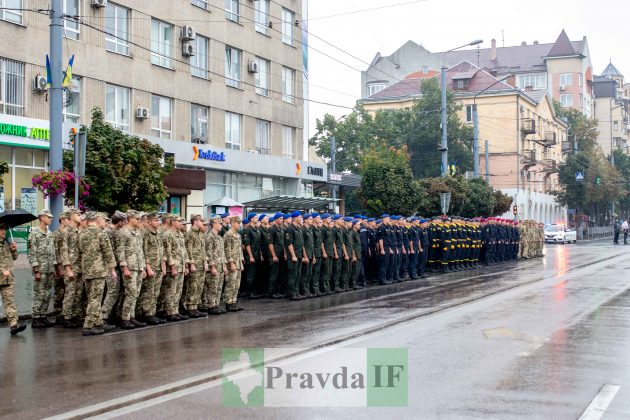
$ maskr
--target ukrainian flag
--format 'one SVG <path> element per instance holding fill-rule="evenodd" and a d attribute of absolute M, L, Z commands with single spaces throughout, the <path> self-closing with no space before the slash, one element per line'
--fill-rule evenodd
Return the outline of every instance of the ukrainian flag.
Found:
<path fill-rule="evenodd" d="M 48 55 L 46 55 L 46 72 L 47 88 L 50 88 L 52 83 L 52 80 L 50 60 Z"/>
<path fill-rule="evenodd" d="M 73 54 L 69 61 L 69 62 L 62 85 L 63 87 L 67 87 L 72 81 L 72 69 L 75 56 Z"/>

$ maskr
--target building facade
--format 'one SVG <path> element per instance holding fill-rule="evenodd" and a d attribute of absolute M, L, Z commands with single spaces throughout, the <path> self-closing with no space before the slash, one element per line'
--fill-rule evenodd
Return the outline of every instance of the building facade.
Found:
<path fill-rule="evenodd" d="M 506 83 L 523 90 L 545 90 L 553 100 L 561 102 L 563 106 L 576 108 L 588 116 L 592 115 L 594 106 L 592 85 L 593 73 L 588 43 L 586 37 L 578 41 L 571 41 L 563 29 L 554 43 L 540 43 L 536 41 L 530 44 L 524 42 L 518 46 L 498 47 L 495 39 L 491 40 L 489 48 L 482 48 L 433 53 L 410 40 L 389 56 L 383 56 L 378 52 L 367 70 L 362 73 L 362 98 L 368 98 L 382 90 L 403 80 L 408 74 L 419 70 L 424 72 L 439 71 L 442 66 L 451 67 L 464 61 L 469 62 L 499 78 L 510 75 Z"/>
<path fill-rule="evenodd" d="M 468 62 L 463 62 L 447 69 L 447 88 L 452 91 L 456 102 L 461 106 L 460 121 L 473 125 L 472 108 L 475 103 L 477 107 L 480 148 L 480 176 L 485 177 L 492 186 L 513 197 L 513 204 L 517 206 L 519 218 L 535 220 L 546 223 L 560 223 L 566 221 L 566 209 L 559 205 L 551 193 L 559 188 L 557 166 L 563 159 L 563 147 L 567 139 L 567 125 L 556 116 L 549 94 L 542 90 L 523 91 L 515 88 Z M 367 110 L 374 112 L 380 109 L 399 109 L 412 107 L 415 100 L 421 97 L 421 82 L 427 79 L 415 73 L 401 82 L 391 86 L 369 98 L 360 101 Z M 484 160 L 487 143 L 488 163 Z M 511 211 L 503 217 L 513 217 Z"/>
<path fill-rule="evenodd" d="M 106 121 L 120 129 L 159 144 L 174 157 L 177 168 L 198 171 L 194 179 L 205 178 L 205 188 L 200 189 L 198 181 L 186 186 L 185 179 L 176 180 L 176 189 L 168 185 L 171 196 L 163 208 L 187 216 L 192 211 L 209 210 L 207 204 L 224 196 L 241 202 L 273 195 L 312 195 L 312 183 L 326 178 L 326 165 L 308 164 L 304 149 L 306 55 L 301 22 L 306 0 L 177 0 L 165 2 L 64 0 L 64 64 L 74 54 L 73 79 L 64 94 L 64 133 L 70 125 L 90 124 L 92 108 L 97 107 L 104 111 Z M 46 74 L 45 62 L 49 44 L 49 17 L 45 12 L 0 10 L 0 36 L 7 41 L 0 48 L 0 123 L 8 122 L 22 126 L 47 128 L 49 109 L 45 85 L 37 85 Z M 10 146 L 14 167 L 26 162 L 22 149 L 32 151 L 31 172 L 47 169 L 47 142 L 0 133 L 1 153 L 7 154 Z M 50 5 L 44 0 L 14 0 L 14 8 L 47 9 Z M 6 189 L 16 181 L 5 179 L 5 207 L 20 207 Z M 13 197 L 31 184 L 20 179 L 10 193 Z M 315 165 L 324 171 L 306 171 L 308 165 Z M 191 172 L 182 172 L 181 178 L 190 177 Z"/>
<path fill-rule="evenodd" d="M 630 99 L 628 90 L 624 88 L 624 76 L 611 62 L 600 76 L 595 76 L 594 81 L 595 107 L 595 116 L 598 122 L 598 143 L 602 150 L 606 155 L 610 155 L 614 149 L 620 149 L 628 154 L 630 147 L 630 134 L 629 107 Z"/>

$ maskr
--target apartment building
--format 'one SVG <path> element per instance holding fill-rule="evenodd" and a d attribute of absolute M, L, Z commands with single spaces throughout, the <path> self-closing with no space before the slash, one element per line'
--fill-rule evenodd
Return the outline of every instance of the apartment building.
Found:
<path fill-rule="evenodd" d="M 520 219 L 531 219 L 546 223 L 558 223 L 566 221 L 566 209 L 558 204 L 551 193 L 559 187 L 557 165 L 563 161 L 563 148 L 567 139 L 567 125 L 556 116 L 551 99 L 545 90 L 519 90 L 495 77 L 488 72 L 480 69 L 470 62 L 465 61 L 447 69 L 447 87 L 453 94 L 456 102 L 461 105 L 460 120 L 473 125 L 473 104 L 477 105 L 479 126 L 480 152 L 480 176 L 485 177 L 492 186 L 513 197 Z M 359 102 L 368 110 L 374 112 L 380 109 L 400 109 L 412 107 L 414 102 L 421 97 L 422 82 L 431 77 L 440 77 L 420 71 L 409 75 L 401 81 Z M 489 158 L 487 166 L 485 160 L 486 144 Z M 509 211 L 503 217 L 514 217 Z"/>
<path fill-rule="evenodd" d="M 594 80 L 595 108 L 595 116 L 598 121 L 598 143 L 602 150 L 606 155 L 610 155 L 614 149 L 620 149 L 628 154 L 630 147 L 630 124 L 629 117 L 630 99 L 626 84 L 624 86 L 624 75 L 610 62 L 600 76 L 595 76 Z"/>
<path fill-rule="evenodd" d="M 227 198 L 241 203 L 277 195 L 310 196 L 313 182 L 327 179 L 326 165 L 308 162 L 303 150 L 305 112 L 306 42 L 302 28 L 302 18 L 307 0 L 177 0 L 156 2 L 145 0 L 64 0 L 64 64 L 74 54 L 73 79 L 64 96 L 64 133 L 73 125 L 89 125 L 92 109 L 97 106 L 104 111 L 106 120 L 115 127 L 157 143 L 174 156 L 177 169 L 167 182 L 170 196 L 162 210 L 187 215 L 191 213 L 210 213 L 212 204 Z M 49 2 L 45 0 L 0 0 L 0 5 L 11 9 L 0 10 L 0 37 L 5 40 L 0 47 L 0 127 L 9 127 L 0 131 L 0 158 L 11 163 L 11 172 L 5 178 L 3 203 L 6 208 L 18 208 L 31 199 L 30 176 L 48 168 L 47 135 L 49 107 L 45 81 L 45 61 L 49 46 Z M 43 197 L 37 196 L 37 207 L 44 207 Z"/>
<path fill-rule="evenodd" d="M 592 85 L 593 73 L 587 37 L 572 42 L 563 29 L 554 43 L 542 43 L 535 41 L 531 43 L 523 42 L 517 46 L 498 47 L 495 39 L 490 40 L 490 47 L 432 53 L 423 46 L 409 40 L 391 55 L 385 56 L 377 53 L 367 70 L 362 73 L 362 98 L 369 98 L 387 87 L 397 83 L 412 72 L 420 70 L 424 72 L 439 71 L 442 65 L 451 67 L 464 61 L 469 62 L 499 78 L 511 75 L 506 83 L 523 90 L 545 90 L 553 100 L 561 102 L 563 106 L 578 109 L 588 116 L 592 116 L 594 106 Z"/>

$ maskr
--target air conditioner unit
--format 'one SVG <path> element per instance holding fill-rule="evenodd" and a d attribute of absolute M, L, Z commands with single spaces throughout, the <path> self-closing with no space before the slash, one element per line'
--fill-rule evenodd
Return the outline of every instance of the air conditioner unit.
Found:
<path fill-rule="evenodd" d="M 145 119 L 149 118 L 149 110 L 146 108 L 137 108 L 136 113 L 136 118 L 139 119 Z"/>
<path fill-rule="evenodd" d="M 248 149 L 247 152 L 255 154 L 260 154 L 260 152 L 258 150 L 254 149 Z"/>
<path fill-rule="evenodd" d="M 188 57 L 194 56 L 196 52 L 194 43 L 190 41 L 186 41 L 182 43 L 182 52 L 183 56 Z"/>
<path fill-rule="evenodd" d="M 559 88 L 560 91 L 564 91 L 565 89 L 565 85 L 560 85 Z"/>
<path fill-rule="evenodd" d="M 183 40 L 194 40 L 196 37 L 196 31 L 194 27 L 187 25 L 186 25 L 182 27 L 181 32 L 180 38 Z"/>
<path fill-rule="evenodd" d="M 250 61 L 248 65 L 248 71 L 251 73 L 258 73 L 259 71 L 259 65 L 258 63 L 254 61 Z"/>
<path fill-rule="evenodd" d="M 46 77 L 45 77 L 38 75 L 33 79 L 33 91 L 38 92 L 44 92 L 48 90 Z"/>
<path fill-rule="evenodd" d="M 97 8 L 101 8 L 106 7 L 107 3 L 107 0 L 91 0 L 91 3 L 92 7 Z"/>
<path fill-rule="evenodd" d="M 206 138 L 198 137 L 193 137 L 191 141 L 192 143 L 197 144 L 206 144 L 207 140 Z"/>

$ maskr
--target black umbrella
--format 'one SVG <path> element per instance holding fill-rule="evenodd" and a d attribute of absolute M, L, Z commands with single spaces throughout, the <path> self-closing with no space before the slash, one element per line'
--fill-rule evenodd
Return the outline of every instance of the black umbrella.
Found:
<path fill-rule="evenodd" d="M 25 210 L 21 209 L 17 209 L 15 210 L 10 210 L 0 213 L 0 224 L 4 224 L 8 229 L 28 223 L 38 219 L 36 216 Z M 9 232 L 12 237 L 11 230 Z"/>

